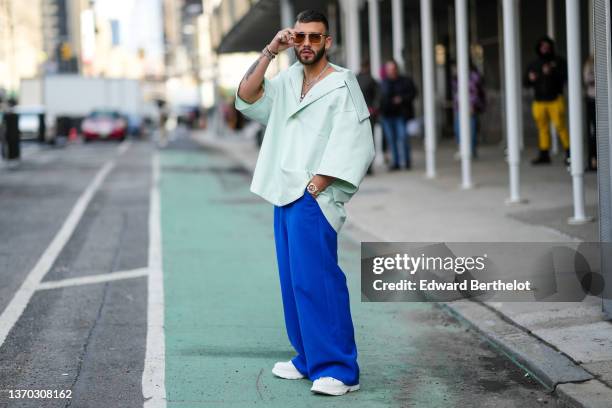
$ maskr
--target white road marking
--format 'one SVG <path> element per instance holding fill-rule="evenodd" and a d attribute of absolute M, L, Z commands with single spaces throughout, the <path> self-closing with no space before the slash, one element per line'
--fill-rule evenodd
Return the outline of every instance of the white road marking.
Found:
<path fill-rule="evenodd" d="M 150 197 L 149 222 L 149 260 L 147 330 L 146 349 L 142 382 L 142 392 L 145 400 L 144 407 L 149 408 L 166 408 L 165 371 L 165 344 L 164 321 L 164 298 L 161 229 L 161 209 L 159 185 L 160 179 L 160 173 L 159 154 L 155 152 L 152 159 L 152 181 Z"/>
<path fill-rule="evenodd" d="M 148 269 L 146 268 L 133 269 L 135 270 L 120 271 L 109 273 L 92 275 L 66 279 L 53 281 L 42 282 L 38 285 L 37 290 L 43 290 L 82 285 L 134 278 L 140 277 L 148 275 Z"/>
<path fill-rule="evenodd" d="M 82 217 L 89 203 L 105 179 L 116 164 L 117 157 L 125 152 L 129 146 L 129 142 L 124 142 L 118 148 L 118 155 L 104 165 L 98 172 L 92 181 L 78 199 L 62 226 L 36 264 L 30 272 L 10 302 L 0 316 L 0 347 L 4 343 L 10 331 L 20 317 L 27 306 L 32 296 L 70 238 Z"/>
<path fill-rule="evenodd" d="M 131 145 L 131 141 L 127 140 L 125 141 L 120 143 L 117 149 L 118 151 L 118 155 L 120 156 L 122 155 L 128 150 Z"/>

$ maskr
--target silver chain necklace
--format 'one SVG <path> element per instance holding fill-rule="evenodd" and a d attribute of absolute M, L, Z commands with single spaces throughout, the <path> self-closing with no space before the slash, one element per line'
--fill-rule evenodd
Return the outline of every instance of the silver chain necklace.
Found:
<path fill-rule="evenodd" d="M 300 99 L 300 102 L 304 98 L 307 92 L 308 91 L 304 92 L 304 84 L 306 87 L 306 89 L 309 89 L 311 85 L 317 82 L 321 76 L 326 70 L 329 65 L 329 63 L 327 63 L 325 67 L 323 69 L 317 76 L 314 80 L 308 81 L 306 80 L 306 76 L 304 71 L 303 84 L 302 91 Z"/>

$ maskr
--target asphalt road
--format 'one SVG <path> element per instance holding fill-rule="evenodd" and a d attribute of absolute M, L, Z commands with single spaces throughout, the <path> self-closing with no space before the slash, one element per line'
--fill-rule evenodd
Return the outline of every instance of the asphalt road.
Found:
<path fill-rule="evenodd" d="M 273 363 L 293 356 L 284 329 L 273 242 L 272 206 L 249 192 L 250 175 L 218 153 L 201 149 L 183 133 L 160 152 L 149 142 L 75 144 L 60 149 L 42 149 L 29 155 L 17 170 L 0 169 L 0 388 L 0 407 L 139 407 L 156 405 L 165 391 L 169 407 L 328 406 L 377 407 L 556 407 L 556 403 L 534 380 L 431 303 L 361 303 L 359 293 L 359 242 L 340 234 L 340 263 L 348 278 L 359 353 L 362 391 L 338 398 L 311 395 L 308 380 L 288 381 L 274 378 L 270 372 Z M 36 389 L 70 392 L 72 398 L 35 398 Z M 163 336 L 158 335 L 157 321 L 164 321 Z M 15 398 L 20 390 L 30 390 L 24 398 Z M 157 170 L 159 183 L 152 181 Z"/>

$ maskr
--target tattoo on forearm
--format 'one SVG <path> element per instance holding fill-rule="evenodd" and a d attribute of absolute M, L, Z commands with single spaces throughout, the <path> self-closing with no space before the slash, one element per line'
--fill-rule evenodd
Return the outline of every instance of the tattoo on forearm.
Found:
<path fill-rule="evenodd" d="M 261 60 L 262 56 L 261 56 L 250 66 L 245 75 L 240 82 L 239 87 L 240 88 L 243 82 L 247 80 L 253 73 L 255 71 Z"/>
<path fill-rule="evenodd" d="M 248 70 L 245 75 L 244 80 L 248 80 L 249 76 L 250 77 L 257 67 L 261 59 L 261 57 L 260 57 L 252 64 Z"/>

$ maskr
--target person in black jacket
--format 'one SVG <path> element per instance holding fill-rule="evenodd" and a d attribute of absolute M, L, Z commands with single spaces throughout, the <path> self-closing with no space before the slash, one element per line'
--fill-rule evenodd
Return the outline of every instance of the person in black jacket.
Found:
<path fill-rule="evenodd" d="M 529 65 L 525 74 L 524 81 L 526 86 L 533 88 L 534 92 L 534 101 L 532 105 L 532 112 L 538 131 L 539 156 L 531 162 L 536 165 L 550 163 L 549 147 L 550 143 L 550 121 L 554 124 L 566 153 L 566 164 L 569 164 L 569 135 L 565 119 L 566 109 L 563 93 L 567 79 L 567 65 L 564 59 L 556 55 L 553 40 L 548 37 L 544 37 L 536 44 L 536 51 L 538 58 Z"/>
<path fill-rule="evenodd" d="M 381 107 L 382 121 L 385 137 L 393 155 L 393 164 L 390 169 L 395 170 L 400 169 L 402 161 L 402 157 L 406 169 L 411 168 L 411 155 L 410 142 L 407 136 L 406 125 L 408 120 L 414 118 L 414 99 L 416 98 L 417 92 L 415 84 L 409 77 L 399 74 L 398 66 L 396 62 L 391 60 L 385 64 L 386 77 L 382 83 L 382 90 Z"/>

